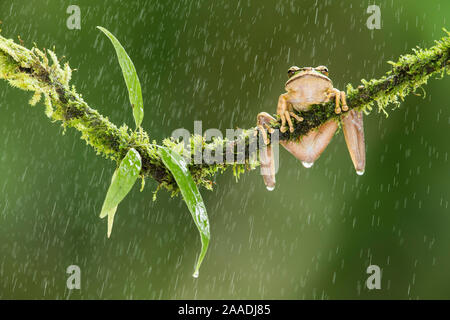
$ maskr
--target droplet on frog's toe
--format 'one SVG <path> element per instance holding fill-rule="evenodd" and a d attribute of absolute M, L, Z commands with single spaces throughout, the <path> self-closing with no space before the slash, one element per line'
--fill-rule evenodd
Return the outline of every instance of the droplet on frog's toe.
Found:
<path fill-rule="evenodd" d="M 302 165 L 306 168 L 311 168 L 313 166 L 314 162 L 310 162 L 302 161 Z"/>
<path fill-rule="evenodd" d="M 357 170 L 356 173 L 361 176 L 362 175 L 364 174 L 365 170 Z"/>
<path fill-rule="evenodd" d="M 195 271 L 193 275 L 194 278 L 198 278 L 199 276 L 199 271 Z"/>
<path fill-rule="evenodd" d="M 267 190 L 269 191 L 273 191 L 275 188 L 275 186 L 266 186 Z"/>

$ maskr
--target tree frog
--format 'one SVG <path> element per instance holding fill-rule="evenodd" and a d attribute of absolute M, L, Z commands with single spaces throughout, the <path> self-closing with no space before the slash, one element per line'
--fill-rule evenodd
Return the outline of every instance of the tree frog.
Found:
<path fill-rule="evenodd" d="M 281 120 L 280 132 L 286 132 L 289 126 L 290 133 L 294 131 L 293 123 L 291 117 L 300 123 L 304 120 L 292 111 L 308 111 L 312 105 L 325 103 L 335 98 L 335 114 L 342 114 L 341 118 L 345 140 L 354 166 L 358 175 L 363 175 L 365 168 L 365 147 L 362 111 L 349 110 L 347 105 L 345 92 L 334 88 L 326 66 L 300 68 L 293 65 L 288 71 L 288 80 L 285 85 L 286 93 L 280 95 L 277 108 L 277 114 Z M 338 121 L 331 119 L 316 129 L 311 130 L 310 132 L 294 141 L 280 141 L 281 145 L 302 162 L 305 167 L 309 169 L 324 150 L 331 140 L 338 126 Z M 273 190 L 275 186 L 274 160 L 271 146 L 268 141 L 267 130 L 272 133 L 274 129 L 269 126 L 270 122 L 276 120 L 265 111 L 257 115 L 257 128 L 262 136 L 265 145 L 260 152 L 261 172 L 268 190 Z"/>

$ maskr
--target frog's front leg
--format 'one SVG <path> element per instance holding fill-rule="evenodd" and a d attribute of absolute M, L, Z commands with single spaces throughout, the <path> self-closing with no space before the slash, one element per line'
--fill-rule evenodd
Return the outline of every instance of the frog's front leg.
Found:
<path fill-rule="evenodd" d="M 362 175 L 365 170 L 365 144 L 363 122 L 363 115 L 362 111 L 355 111 L 354 109 L 345 114 L 342 116 L 343 130 L 346 143 L 353 163 L 356 171 L 358 175 Z"/>
<path fill-rule="evenodd" d="M 267 189 L 270 191 L 274 190 L 276 181 L 275 178 L 275 168 L 274 157 L 272 147 L 269 143 L 267 132 L 268 130 L 271 134 L 274 130 L 274 129 L 270 127 L 270 123 L 276 120 L 266 112 L 262 112 L 257 115 L 257 128 L 263 139 L 264 143 L 259 146 L 260 166 L 260 171 Z"/>
<path fill-rule="evenodd" d="M 346 112 L 347 110 L 348 112 L 348 108 L 346 100 L 346 95 L 345 91 L 340 91 L 340 97 L 342 105 L 342 111 Z"/>
<path fill-rule="evenodd" d="M 280 144 L 285 148 L 299 160 L 301 161 L 304 167 L 309 168 L 313 165 L 314 161 L 317 159 L 327 146 L 331 140 L 338 126 L 337 122 L 334 120 L 329 120 L 323 124 L 317 129 L 313 129 L 308 133 L 304 136 L 299 138 L 295 141 L 280 141 Z"/>
<path fill-rule="evenodd" d="M 333 89 L 330 89 L 327 96 L 327 100 L 334 98 L 335 100 L 335 111 L 336 115 L 341 113 L 341 109 L 340 105 L 342 104 L 342 111 L 347 111 L 348 107 L 346 101 L 346 95 L 344 91 L 341 91 L 335 88 L 331 88 Z"/>
<path fill-rule="evenodd" d="M 278 101 L 277 110 L 277 115 L 279 115 L 281 120 L 281 123 L 280 130 L 283 134 L 287 129 L 286 125 L 286 121 L 288 123 L 290 132 L 293 132 L 294 130 L 293 124 L 291 119 L 291 115 L 293 115 L 292 108 L 292 107 L 288 102 L 288 94 L 286 93 L 281 95 L 280 96 Z"/>
<path fill-rule="evenodd" d="M 269 143 L 267 132 L 272 133 L 274 132 L 274 130 L 270 125 L 271 122 L 276 122 L 276 119 L 271 116 L 267 113 L 266 112 L 262 112 L 257 115 L 257 128 L 263 139 L 265 145 L 268 145 Z"/>

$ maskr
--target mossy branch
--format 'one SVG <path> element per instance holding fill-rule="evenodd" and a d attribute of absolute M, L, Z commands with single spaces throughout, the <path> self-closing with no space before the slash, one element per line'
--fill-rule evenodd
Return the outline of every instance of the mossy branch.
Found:
<path fill-rule="evenodd" d="M 35 92 L 29 104 L 34 105 L 44 96 L 47 116 L 52 120 L 60 122 L 64 128 L 71 127 L 81 132 L 81 138 L 94 148 L 98 154 L 115 161 L 120 161 L 127 153 L 130 148 L 134 148 L 140 153 L 142 160 L 141 177 L 151 177 L 159 183 L 159 187 L 164 187 L 171 191 L 177 191 L 177 187 L 174 179 L 157 154 L 155 142 L 151 142 L 147 133 L 141 129 L 134 131 L 123 125 L 119 128 L 89 106 L 69 83 L 71 78 L 72 71 L 67 62 L 62 68 L 54 51 L 46 50 L 42 51 L 36 48 L 28 49 L 0 36 L 0 78 L 6 79 L 14 87 Z M 348 109 L 364 110 L 367 115 L 377 102 L 378 111 L 386 113 L 387 104 L 398 104 L 409 94 L 426 83 L 430 76 L 439 73 L 450 74 L 448 67 L 450 56 L 450 34 L 446 31 L 447 35 L 440 40 L 436 41 L 436 45 L 428 49 L 413 49 L 414 53 L 401 56 L 397 62 L 389 62 L 393 67 L 381 79 L 361 80 L 362 84 L 356 88 L 346 85 Z M 242 150 L 237 149 L 238 139 L 245 143 L 244 155 L 245 163 L 231 161 L 227 163 L 211 164 L 206 163 L 194 164 L 193 157 L 189 168 L 196 182 L 210 189 L 212 185 L 211 180 L 217 172 L 225 170 L 228 166 L 232 166 L 237 176 L 247 169 L 252 169 L 259 164 L 249 157 L 250 139 L 257 133 L 254 127 L 243 131 L 241 135 L 232 141 L 217 139 L 208 144 L 202 136 L 192 136 L 190 142 L 191 147 L 200 146 L 202 151 L 208 149 L 219 150 L 224 154 L 231 149 L 235 160 L 242 156 Z M 332 118 L 339 117 L 334 112 L 334 101 L 321 105 L 315 105 L 309 111 L 298 113 L 305 121 L 295 124 L 294 133 L 280 133 L 281 140 L 298 138 Z M 164 145 L 177 152 L 182 153 L 184 149 L 184 143 L 168 138 L 163 141 Z M 277 122 L 272 124 L 273 128 L 278 129 L 281 123 Z"/>

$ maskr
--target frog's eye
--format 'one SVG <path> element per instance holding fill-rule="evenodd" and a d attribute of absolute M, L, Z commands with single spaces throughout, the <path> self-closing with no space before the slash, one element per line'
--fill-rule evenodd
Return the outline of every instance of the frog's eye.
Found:
<path fill-rule="evenodd" d="M 289 68 L 288 72 L 288 76 L 289 78 L 291 77 L 301 69 L 295 66 L 294 66 L 290 68 Z"/>
<path fill-rule="evenodd" d="M 327 76 L 328 76 L 328 68 L 324 66 L 319 66 L 314 69 L 317 71 L 318 71 L 323 74 Z"/>

